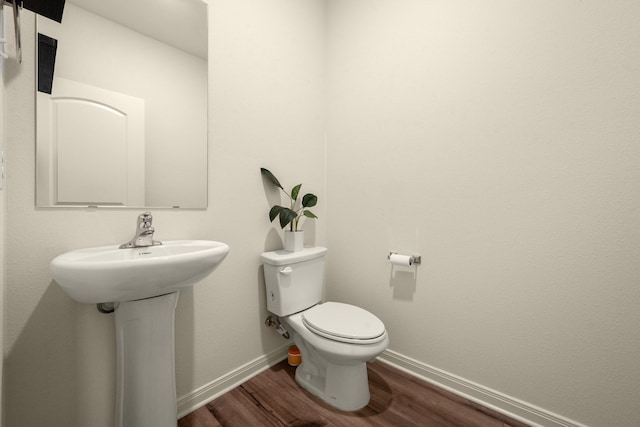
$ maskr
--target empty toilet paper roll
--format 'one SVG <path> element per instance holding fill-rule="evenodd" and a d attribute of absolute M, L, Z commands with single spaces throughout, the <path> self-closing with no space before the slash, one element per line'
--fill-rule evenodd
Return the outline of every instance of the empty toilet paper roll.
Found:
<path fill-rule="evenodd" d="M 400 266 L 404 266 L 407 267 L 412 265 L 413 261 L 413 257 L 408 255 L 394 254 L 390 254 L 389 259 L 392 265 Z"/>

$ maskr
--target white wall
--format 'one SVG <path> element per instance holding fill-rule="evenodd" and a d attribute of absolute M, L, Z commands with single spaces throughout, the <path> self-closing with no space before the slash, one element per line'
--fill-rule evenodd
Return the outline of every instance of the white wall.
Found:
<path fill-rule="evenodd" d="M 280 247 L 280 230 L 273 227 L 267 217 L 269 206 L 259 167 L 268 167 L 285 183 L 304 182 L 305 188 L 315 191 L 321 200 L 317 214 L 324 219 L 323 60 L 323 5 L 322 1 L 259 0 L 215 1 L 210 4 L 210 56 L 212 63 L 209 97 L 209 208 L 205 211 L 153 210 L 157 239 L 199 238 L 224 241 L 232 250 L 222 266 L 190 292 L 182 293 L 176 313 L 177 396 L 182 396 L 248 362 L 285 344 L 262 324 L 266 316 L 259 253 Z M 51 279 L 49 263 L 54 256 L 71 249 L 124 242 L 131 237 L 139 210 L 34 209 L 34 18 L 32 12 L 23 11 L 24 63 L 8 77 L 6 86 L 9 177 L 7 192 L 5 287 L 5 425 L 103 427 L 113 425 L 115 357 L 113 316 L 99 314 L 94 306 L 78 304 L 69 299 Z M 307 228 L 318 244 L 325 243 L 322 225 Z"/>
<path fill-rule="evenodd" d="M 3 348 L 4 334 L 4 259 L 5 213 L 5 192 L 0 189 L 0 355 L 4 354 Z M 4 117 L 5 104 L 4 97 L 4 85 L 5 63 L 3 59 L 0 59 L 0 156 L 4 155 L 5 146 Z M 3 425 L 3 392 L 2 387 L 4 372 L 4 357 L 0 358 L 0 427 Z M 4 38 L 4 8 L 0 6 L 0 37 Z M 4 52 L 8 52 L 7 48 L 4 46 L 0 48 Z M 4 179 L 0 178 L 2 181 L 0 187 L 4 187 Z"/>
<path fill-rule="evenodd" d="M 262 326 L 267 316 L 260 253 L 282 247 L 282 230 L 269 222 L 268 214 L 274 194 L 272 187 L 263 185 L 259 168 L 268 167 L 286 187 L 302 182 L 307 191 L 317 191 L 320 200 L 317 215 L 324 217 L 324 103 L 323 78 L 324 18 L 323 1 L 263 0 L 219 1 L 209 2 L 209 49 L 210 67 L 209 84 L 210 186 L 209 222 L 203 225 L 214 230 L 210 237 L 229 243 L 231 251 L 223 266 L 216 270 L 210 287 L 197 287 L 193 300 L 193 309 L 177 312 L 177 346 L 192 348 L 178 353 L 178 397 L 256 358 L 287 343 Z M 324 244 L 324 224 L 306 223 L 308 243 Z M 194 229 L 201 230 L 197 222 Z"/>
<path fill-rule="evenodd" d="M 640 383 L 640 286 L 640 189 L 640 50 L 640 3 L 632 1 L 550 1 L 340 0 L 329 2 L 328 45 L 330 72 L 327 185 L 329 298 L 359 304 L 379 315 L 389 330 L 392 351 L 590 426 L 638 426 L 640 422 L 636 397 Z M 401 272 L 394 278 L 386 258 L 390 250 L 423 255 L 416 279 Z"/>

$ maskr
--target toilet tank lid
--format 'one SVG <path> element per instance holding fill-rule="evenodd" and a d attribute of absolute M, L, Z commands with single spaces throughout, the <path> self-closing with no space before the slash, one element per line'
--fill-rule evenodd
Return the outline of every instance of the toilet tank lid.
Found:
<path fill-rule="evenodd" d="M 327 248 L 323 247 L 310 247 L 294 252 L 280 250 L 261 253 L 261 258 L 262 262 L 272 265 L 286 265 L 305 261 L 321 257 L 327 252 Z"/>

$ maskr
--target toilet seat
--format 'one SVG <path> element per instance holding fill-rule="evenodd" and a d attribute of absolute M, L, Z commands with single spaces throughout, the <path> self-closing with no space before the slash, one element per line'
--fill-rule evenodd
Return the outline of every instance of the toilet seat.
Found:
<path fill-rule="evenodd" d="M 333 340 L 347 343 L 362 344 L 373 344 L 384 340 L 386 335 L 384 324 L 373 314 L 359 307 L 347 304 L 334 302 L 328 302 L 311 307 L 302 313 L 302 320 L 307 329 L 320 336 Z"/>

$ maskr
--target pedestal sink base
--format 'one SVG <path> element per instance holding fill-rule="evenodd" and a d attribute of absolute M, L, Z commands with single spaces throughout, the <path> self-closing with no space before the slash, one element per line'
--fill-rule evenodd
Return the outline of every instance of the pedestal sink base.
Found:
<path fill-rule="evenodd" d="M 116 393 L 116 406 L 115 427 L 177 427 L 177 415 L 175 379 L 174 328 L 175 310 L 178 298 L 178 291 L 169 294 L 147 299 L 123 302 L 118 305 L 115 311 L 117 364 Z"/>

